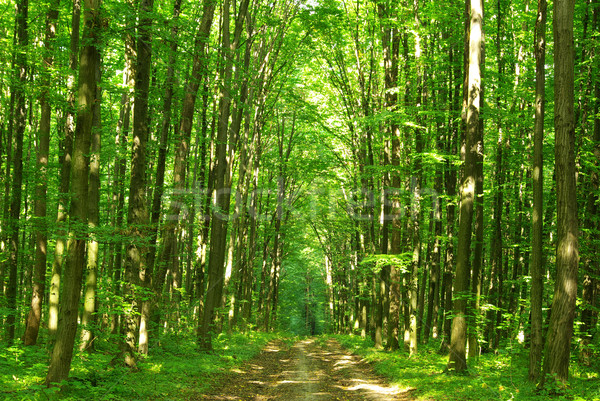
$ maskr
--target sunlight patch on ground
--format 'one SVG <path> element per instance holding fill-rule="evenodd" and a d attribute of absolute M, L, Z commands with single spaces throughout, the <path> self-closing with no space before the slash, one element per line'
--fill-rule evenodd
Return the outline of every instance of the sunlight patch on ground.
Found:
<path fill-rule="evenodd" d="M 150 368 L 149 370 L 154 373 L 160 373 L 163 369 L 163 364 L 159 363 L 154 363 L 156 364 L 151 364 Z"/>
<path fill-rule="evenodd" d="M 365 390 L 369 392 L 384 395 L 393 395 L 408 391 L 405 389 L 400 389 L 396 386 L 388 387 L 362 381 L 363 380 L 353 380 L 353 382 L 362 382 L 352 386 L 343 388 L 348 391 L 352 391 Z"/>
<path fill-rule="evenodd" d="M 344 369 L 345 368 L 349 366 L 347 365 L 354 365 L 357 363 L 349 356 L 344 356 L 334 364 L 334 370 Z"/>

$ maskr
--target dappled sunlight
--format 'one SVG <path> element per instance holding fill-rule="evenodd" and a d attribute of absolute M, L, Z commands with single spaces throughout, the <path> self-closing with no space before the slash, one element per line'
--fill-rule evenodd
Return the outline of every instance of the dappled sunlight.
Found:
<path fill-rule="evenodd" d="M 153 373 L 161 373 L 163 370 L 163 364 L 161 363 L 152 363 L 154 364 L 150 364 L 150 366 L 149 370 Z"/>
<path fill-rule="evenodd" d="M 390 387 L 364 381 L 363 380 L 356 379 L 351 381 L 358 383 L 343 389 L 349 391 L 365 390 L 368 392 L 383 395 L 393 395 L 402 393 L 407 391 L 410 389 L 401 389 L 395 386 Z"/>
<path fill-rule="evenodd" d="M 352 360 L 353 359 L 349 356 L 344 356 L 334 364 L 334 370 L 338 370 L 348 368 L 356 364 L 356 362 Z"/>
<path fill-rule="evenodd" d="M 411 389 L 388 384 L 372 371 L 372 367 L 361 358 L 344 350 L 336 340 L 329 339 L 322 343 L 318 339 L 310 338 L 299 341 L 290 348 L 280 341 L 275 341 L 267 345 L 260 356 L 247 365 L 229 370 L 232 376 L 223 382 L 223 387 L 207 399 L 302 400 L 348 400 L 359 399 L 388 401 L 411 399 L 410 394 Z"/>

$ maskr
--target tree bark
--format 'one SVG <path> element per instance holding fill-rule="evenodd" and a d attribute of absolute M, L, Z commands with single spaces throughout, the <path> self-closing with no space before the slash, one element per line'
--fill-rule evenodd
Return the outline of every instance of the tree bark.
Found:
<path fill-rule="evenodd" d="M 6 298 L 9 311 L 6 320 L 6 336 L 8 343 L 12 344 L 15 334 L 15 327 L 17 319 L 17 277 L 19 261 L 19 252 L 20 220 L 23 173 L 23 140 L 26 127 L 26 116 L 27 112 L 26 105 L 27 67 L 28 25 L 28 0 L 21 0 L 17 2 L 16 21 L 15 26 L 17 39 L 15 49 L 15 85 L 12 89 L 15 101 L 14 120 L 14 138 L 15 146 L 12 158 L 13 168 L 12 179 L 11 198 L 9 210 L 9 270 L 8 285 L 6 291 Z"/>
<path fill-rule="evenodd" d="M 592 363 L 594 351 L 592 346 L 598 311 L 597 299 L 600 292 L 597 288 L 599 280 L 600 266 L 597 249 L 592 246 L 600 239 L 599 225 L 596 219 L 598 212 L 598 190 L 600 186 L 600 149 L 598 145 L 600 141 L 600 116 L 599 111 L 600 105 L 597 100 L 592 110 L 594 117 L 593 132 L 588 135 L 591 140 L 594 158 L 593 164 L 589 170 L 589 177 L 585 187 L 588 194 L 586 202 L 586 218 L 584 222 L 586 229 L 585 240 L 591 247 L 588 251 L 583 263 L 584 269 L 582 297 L 584 302 L 581 314 L 582 328 L 582 338 L 580 354 L 580 362 L 589 367 Z M 600 80 L 598 80 L 598 66 L 590 65 L 589 76 L 595 99 L 600 99 Z M 592 13 L 592 31 L 598 32 L 598 17 L 600 13 L 600 4 L 595 3 Z M 593 49 L 592 54 L 597 56 L 597 50 Z"/>
<path fill-rule="evenodd" d="M 47 197 L 48 162 L 49 154 L 51 116 L 51 106 L 49 98 L 49 87 L 51 79 L 50 75 L 54 60 L 53 53 L 57 25 L 59 0 L 55 0 L 50 4 L 46 17 L 46 29 L 44 43 L 44 50 L 43 67 L 40 100 L 41 107 L 40 126 L 38 136 L 37 170 L 38 174 L 36 186 L 35 215 L 38 220 L 36 231 L 36 249 L 31 308 L 28 317 L 24 341 L 25 345 L 36 345 L 39 330 L 43 302 L 45 293 L 47 252 L 47 225 L 46 221 L 47 207 L 46 203 Z"/>
<path fill-rule="evenodd" d="M 439 352 L 445 354 L 448 350 L 451 334 L 451 320 L 449 317 L 452 310 L 452 286 L 453 278 L 452 269 L 455 262 L 455 249 L 454 245 L 456 212 L 457 204 L 456 194 L 457 176 L 457 170 L 450 158 L 447 157 L 445 171 L 445 190 L 449 200 L 446 206 L 446 245 L 444 259 L 444 270 L 442 280 L 440 299 L 440 307 L 442 307 L 443 313 L 439 322 L 439 329 L 442 339 Z M 459 124 L 454 121 L 456 115 L 460 115 L 460 85 L 457 84 L 460 80 L 462 73 L 461 64 L 454 61 L 456 52 L 454 48 L 451 48 L 449 57 L 451 66 L 454 65 L 453 78 L 451 88 L 454 87 L 454 91 L 449 91 L 448 120 L 448 131 L 446 141 L 447 153 L 456 156 L 458 152 L 457 147 Z"/>
<path fill-rule="evenodd" d="M 458 246 L 456 269 L 454 287 L 453 316 L 448 369 L 463 373 L 467 368 L 466 360 L 467 312 L 467 298 L 469 290 L 470 262 L 470 250 L 472 231 L 473 209 L 475 190 L 474 170 L 477 158 L 477 146 L 476 139 L 479 126 L 481 76 L 480 72 L 481 52 L 482 45 L 483 5 L 482 0 L 472 0 L 470 6 L 470 23 L 467 97 L 468 101 L 466 120 L 466 152 L 460 191 L 461 197 Z"/>
<path fill-rule="evenodd" d="M 121 106 L 116 129 L 115 144 L 116 152 L 114 164 L 113 193 L 112 197 L 114 210 L 114 233 L 120 235 L 123 231 L 123 223 L 125 216 L 125 196 L 127 161 L 127 138 L 129 134 L 131 123 L 131 116 L 133 97 L 135 69 L 135 41 L 132 33 L 125 33 L 124 38 L 125 52 L 124 50 L 125 68 L 122 75 L 126 84 L 121 97 Z M 114 246 L 114 258 L 112 269 L 109 274 L 112 280 L 112 287 L 113 295 L 121 296 L 121 280 L 123 276 L 123 241 L 116 239 Z M 120 315 L 112 312 L 111 327 L 111 334 L 117 334 L 120 327 Z"/>
<path fill-rule="evenodd" d="M 147 257 L 147 269 L 145 277 L 145 286 L 154 291 L 154 298 L 160 300 L 162 291 L 162 283 L 164 283 L 164 273 L 161 277 L 163 280 L 154 278 L 157 234 L 161 211 L 162 199 L 164 188 L 164 181 L 169 131 L 171 127 L 172 105 L 175 76 L 175 68 L 178 45 L 179 17 L 182 0 L 176 0 L 173 7 L 173 14 L 171 32 L 171 42 L 167 72 L 167 76 L 165 80 L 165 90 L 163 104 L 163 117 L 161 125 L 161 132 L 154 191 L 151 210 L 151 226 L 149 251 Z M 148 354 L 149 329 L 149 322 L 151 317 L 152 299 L 146 299 L 141 303 L 138 351 L 143 354 Z M 161 267 L 157 271 L 162 272 Z"/>
<path fill-rule="evenodd" d="M 476 150 L 473 172 L 475 184 L 475 197 L 474 201 L 475 215 L 474 230 L 475 228 L 475 244 L 473 248 L 473 257 L 471 271 L 471 299 L 468 306 L 471 309 L 469 321 L 469 332 L 468 336 L 469 352 L 468 356 L 474 360 L 478 358 L 480 349 L 479 342 L 479 327 L 478 320 L 480 313 L 481 283 L 482 279 L 484 230 L 484 202 L 483 195 L 484 187 L 483 183 L 484 177 L 483 173 L 484 161 L 484 123 L 482 118 L 478 118 L 478 124 L 477 135 L 474 141 Z M 485 37 L 482 37 L 481 54 L 480 62 L 483 66 L 485 62 L 485 52 L 484 45 Z M 482 82 L 480 89 L 480 104 L 484 104 L 484 87 Z M 480 78 L 483 82 L 483 72 Z"/>
<path fill-rule="evenodd" d="M 546 350 L 543 367 L 542 385 L 547 375 L 551 375 L 558 385 L 565 386 L 568 379 L 569 360 L 577 291 L 577 282 L 579 258 L 577 202 L 576 190 L 574 141 L 575 137 L 574 116 L 574 62 L 573 29 L 574 0 L 557 0 L 554 5 L 555 79 L 555 160 L 557 207 L 556 281 L 547 338 Z"/>
<path fill-rule="evenodd" d="M 421 204 L 422 170 L 423 136 L 422 130 L 420 126 L 422 123 L 422 118 L 417 112 L 416 121 L 417 126 L 415 129 L 415 155 L 413 155 L 411 185 L 411 226 L 412 248 L 412 258 L 409 287 L 410 313 L 410 340 L 409 349 L 410 355 L 416 354 L 418 349 L 418 327 L 420 324 L 418 321 L 418 291 L 419 271 L 421 264 L 421 248 L 422 244 L 421 233 Z M 420 34 L 416 31 L 415 38 L 416 93 L 414 106 L 415 110 L 419 110 L 423 107 L 424 103 L 423 85 L 424 87 L 424 66 L 422 65 L 421 54 L 423 51 Z M 415 4 L 415 25 L 420 27 L 420 21 L 418 15 L 418 11 Z"/>
<path fill-rule="evenodd" d="M 137 48 L 137 56 L 135 72 L 135 92 L 133 127 L 133 142 L 131 166 L 131 178 L 129 190 L 129 200 L 127 220 L 129 239 L 126 249 L 125 274 L 126 287 L 124 295 L 131 306 L 125 314 L 123 319 L 125 337 L 121 346 L 124 353 L 124 361 L 127 366 L 134 367 L 136 363 L 134 355 L 138 333 L 138 320 L 133 311 L 139 307 L 140 302 L 136 299 L 135 286 L 140 285 L 145 279 L 147 264 L 147 251 L 145 243 L 147 237 L 149 221 L 146 186 L 147 163 L 146 150 L 149 135 L 148 100 L 152 62 L 152 55 L 151 36 L 153 0 L 142 0 L 139 10 L 140 22 L 138 27 Z"/>
<path fill-rule="evenodd" d="M 81 0 L 73 0 L 73 6 L 71 22 L 71 33 L 69 55 L 69 75 L 67 79 L 69 90 L 68 106 L 66 114 L 66 123 L 64 129 L 65 136 L 62 145 L 60 180 L 56 223 L 57 233 L 49 292 L 48 328 L 50 341 L 52 343 L 56 334 L 58 324 L 60 285 L 64 259 L 67 243 L 67 232 L 66 228 L 68 217 L 70 181 L 74 133 L 74 118 L 77 108 L 75 101 L 76 87 L 75 78 L 77 74 L 79 55 L 79 40 L 81 9 Z"/>
<path fill-rule="evenodd" d="M 58 383 L 67 378 L 70 370 L 77 327 L 77 322 L 83 271 L 85 264 L 85 249 L 87 238 L 87 225 L 88 205 L 86 201 L 88 193 L 89 155 L 94 108 L 94 104 L 96 97 L 96 73 L 100 59 L 99 51 L 97 47 L 102 24 L 99 22 L 100 0 L 85 0 L 84 31 L 85 45 L 82 49 L 79 72 L 78 108 L 75 138 L 71 184 L 73 195 L 70 208 L 71 223 L 70 227 L 68 253 L 65 267 L 63 289 L 60 301 L 60 313 L 56 341 L 53 348 L 49 369 L 46 378 L 46 386 Z"/>
<path fill-rule="evenodd" d="M 215 194 L 215 202 L 211 220 L 210 254 L 208 267 L 209 279 L 208 290 L 206 294 L 205 304 L 198 335 L 199 346 L 204 349 L 212 349 L 212 335 L 215 310 L 221 301 L 224 284 L 224 269 L 229 215 L 231 183 L 229 177 L 231 156 L 228 160 L 229 120 L 231 108 L 231 99 L 233 56 L 238 47 L 243 25 L 249 5 L 249 0 L 242 1 L 236 20 L 233 41 L 231 41 L 229 26 L 230 0 L 226 0 L 223 7 L 223 16 L 222 37 L 226 60 L 222 70 L 223 84 L 220 95 L 216 150 L 215 155 L 216 162 L 215 171 L 216 177 L 214 190 Z M 229 146 L 235 146 L 234 142 L 230 142 Z"/>
<path fill-rule="evenodd" d="M 88 200 L 88 225 L 90 234 L 90 239 L 87 245 L 87 274 L 84 291 L 84 309 L 81 318 L 82 329 L 81 336 L 80 350 L 93 351 L 94 332 L 93 328 L 96 322 L 97 296 L 96 297 L 98 274 L 99 248 L 99 234 L 98 230 L 100 222 L 100 160 L 102 125 L 101 116 L 101 89 L 99 86 L 96 91 L 96 98 L 94 104 L 90 151 Z M 101 73 L 100 66 L 97 65 L 96 76 L 97 82 L 101 82 Z"/>

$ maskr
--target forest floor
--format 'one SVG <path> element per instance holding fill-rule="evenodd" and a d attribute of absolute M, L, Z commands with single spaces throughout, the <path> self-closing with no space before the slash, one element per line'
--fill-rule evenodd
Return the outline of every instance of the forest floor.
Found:
<path fill-rule="evenodd" d="M 369 363 L 346 350 L 334 339 L 330 338 L 322 339 L 308 338 L 296 342 L 291 346 L 280 340 L 271 341 L 263 351 L 253 359 L 223 375 L 217 384 L 211 388 L 210 393 L 198 395 L 198 400 L 344 400 L 372 400 L 376 401 L 411 400 L 410 388 L 401 388 L 389 384 L 380 376 L 375 373 Z"/>

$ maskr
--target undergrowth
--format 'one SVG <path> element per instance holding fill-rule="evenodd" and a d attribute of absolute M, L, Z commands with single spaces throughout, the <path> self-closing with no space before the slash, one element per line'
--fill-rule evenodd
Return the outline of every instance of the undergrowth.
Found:
<path fill-rule="evenodd" d="M 600 401 L 600 361 L 594 361 L 595 365 L 588 367 L 578 364 L 574 359 L 571 364 L 569 387 L 565 389 L 549 388 L 539 391 L 527 379 L 529 352 L 521 347 L 510 350 L 501 350 L 497 354 L 491 353 L 481 355 L 478 361 L 469 361 L 469 374 L 461 375 L 443 373 L 448 361 L 447 355 L 439 355 L 440 342 L 434 341 L 427 345 L 421 346 L 417 355 L 410 357 L 406 351 L 391 352 L 374 348 L 372 341 L 356 336 L 336 335 L 332 337 L 338 340 L 345 348 L 371 362 L 377 372 L 398 386 L 411 389 L 411 395 L 418 400 L 454 400 L 458 401 L 473 400 L 529 400 L 534 401 L 551 400 Z"/>
<path fill-rule="evenodd" d="M 111 366 L 114 350 L 106 349 L 93 353 L 80 353 L 75 355 L 69 379 L 61 387 L 47 388 L 43 385 L 48 366 L 49 353 L 44 346 L 28 346 L 16 345 L 8 348 L 0 346 L 0 400 L 17 400 L 21 401 L 50 400 L 183 400 L 192 398 L 203 392 L 218 379 L 218 374 L 253 357 L 269 342 L 278 335 L 252 332 L 247 334 L 220 335 L 213 342 L 214 352 L 199 352 L 192 339 L 179 337 L 163 338 L 160 347 L 155 347 L 147 357 L 139 360 L 137 372 L 123 366 Z"/>

